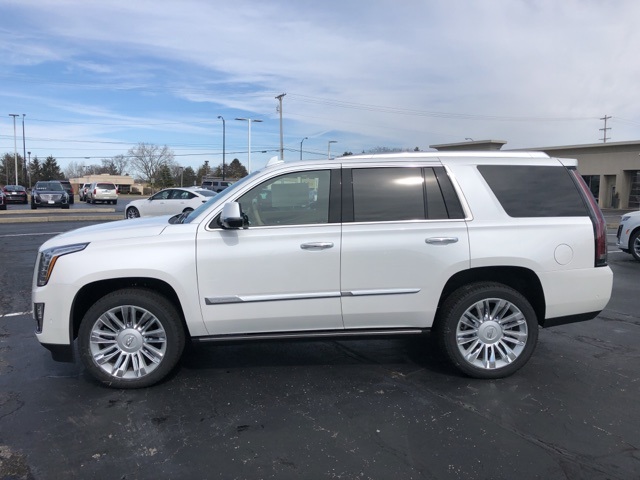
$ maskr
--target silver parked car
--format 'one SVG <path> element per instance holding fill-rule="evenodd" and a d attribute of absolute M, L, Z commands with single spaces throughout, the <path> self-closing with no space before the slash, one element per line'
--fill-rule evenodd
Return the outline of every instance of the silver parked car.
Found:
<path fill-rule="evenodd" d="M 108 182 L 93 182 L 88 189 L 85 195 L 85 202 L 93 204 L 97 202 L 110 203 L 115 205 L 117 203 L 118 195 L 118 190 L 115 184 Z"/>

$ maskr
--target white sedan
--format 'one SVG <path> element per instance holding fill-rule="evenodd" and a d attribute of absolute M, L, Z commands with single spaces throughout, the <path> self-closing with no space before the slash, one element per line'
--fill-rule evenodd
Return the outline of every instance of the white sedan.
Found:
<path fill-rule="evenodd" d="M 176 187 L 163 190 L 146 199 L 135 200 L 128 203 L 125 209 L 125 218 L 133 218 L 166 215 L 172 215 L 189 212 L 195 209 L 217 194 L 212 190 Z"/>

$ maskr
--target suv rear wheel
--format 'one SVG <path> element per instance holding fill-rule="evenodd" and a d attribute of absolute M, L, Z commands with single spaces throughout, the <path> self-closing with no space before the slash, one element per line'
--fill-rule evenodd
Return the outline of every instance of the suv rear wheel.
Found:
<path fill-rule="evenodd" d="M 106 295 L 95 303 L 86 313 L 80 326 L 78 337 L 80 356 L 86 368 L 104 384 L 118 388 L 137 388 L 150 386 L 161 380 L 174 368 L 182 353 L 185 343 L 185 334 L 178 314 L 173 305 L 162 296 L 152 291 L 144 289 L 123 289 Z"/>
<path fill-rule="evenodd" d="M 456 367 L 467 375 L 477 378 L 500 378 L 510 375 L 522 367 L 532 355 L 536 345 L 538 336 L 538 324 L 535 312 L 525 297 L 515 290 L 503 284 L 490 282 L 480 282 L 461 287 L 447 298 L 440 309 L 435 330 L 440 344 L 445 354 Z"/>

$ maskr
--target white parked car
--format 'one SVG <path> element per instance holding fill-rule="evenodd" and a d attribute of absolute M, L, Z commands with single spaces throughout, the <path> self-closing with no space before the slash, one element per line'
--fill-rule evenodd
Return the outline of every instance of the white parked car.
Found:
<path fill-rule="evenodd" d="M 640 261 L 640 211 L 627 213 L 621 216 L 621 220 L 617 232 L 617 246 L 624 252 L 632 254 L 637 261 Z"/>
<path fill-rule="evenodd" d="M 551 158 L 538 152 L 420 152 L 377 156 L 347 156 L 339 159 L 273 164 L 242 179 L 187 216 L 160 217 L 104 223 L 57 235 L 39 248 L 32 290 L 37 339 L 60 361 L 72 361 L 76 339 L 80 357 L 88 371 L 106 385 L 118 388 L 146 387 L 160 381 L 176 366 L 188 339 L 194 342 L 254 341 L 262 339 L 335 338 L 419 335 L 429 331 L 436 337 L 444 356 L 463 373 L 478 378 L 506 377 L 524 366 L 536 348 L 538 329 L 595 318 L 606 306 L 611 295 L 613 275 L 607 264 L 606 224 L 601 211 L 577 170 L 575 160 Z M 557 352 L 557 361 L 566 361 L 567 352 Z"/>
<path fill-rule="evenodd" d="M 212 197 L 217 193 L 206 189 L 201 189 L 176 187 L 165 189 L 159 192 L 146 199 L 140 199 L 129 202 L 125 208 L 125 218 L 134 218 L 151 216 L 172 215 L 193 211 Z"/>

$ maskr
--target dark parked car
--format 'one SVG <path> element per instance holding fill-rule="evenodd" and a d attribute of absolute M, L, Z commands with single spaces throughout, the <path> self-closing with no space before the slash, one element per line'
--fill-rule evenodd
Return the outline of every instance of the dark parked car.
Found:
<path fill-rule="evenodd" d="M 69 197 L 69 204 L 74 204 L 74 193 L 73 188 L 71 184 L 68 180 L 60 180 L 60 182 L 67 193 Z"/>
<path fill-rule="evenodd" d="M 1 189 L 0 191 L 0 210 L 6 210 L 7 208 L 7 204 L 6 197 L 3 191 Z"/>
<path fill-rule="evenodd" d="M 32 190 L 31 201 L 31 209 L 36 209 L 39 207 L 57 207 L 65 209 L 69 209 L 69 195 L 65 190 L 61 182 L 59 181 L 38 181 Z"/>
<path fill-rule="evenodd" d="M 25 187 L 18 185 L 7 185 L 1 189 L 6 197 L 6 203 L 17 203 L 28 204 L 28 196 Z"/>

